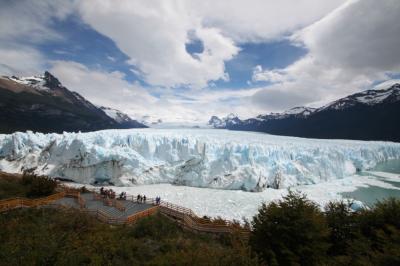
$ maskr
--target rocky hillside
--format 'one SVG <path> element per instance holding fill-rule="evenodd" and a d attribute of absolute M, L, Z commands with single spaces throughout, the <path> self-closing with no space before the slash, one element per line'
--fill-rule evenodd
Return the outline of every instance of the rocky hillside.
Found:
<path fill-rule="evenodd" d="M 79 94 L 71 91 L 62 85 L 58 79 L 48 72 L 45 72 L 43 76 L 23 77 L 0 77 L 0 133 L 11 133 L 17 131 L 24 131 L 29 130 L 48 133 L 49 132 L 78 131 L 89 131 L 105 129 L 115 129 L 126 128 L 147 127 L 144 125 L 126 117 L 123 121 L 109 116 L 103 109 L 97 107 Z"/>
<path fill-rule="evenodd" d="M 265 115 L 260 115 L 254 118 L 242 120 L 237 117 L 232 115 L 221 119 L 213 115 L 208 124 L 215 128 L 224 128 L 234 130 L 256 131 L 279 135 L 294 136 L 312 138 L 356 139 L 365 140 L 384 140 L 400 142 L 400 84 L 396 84 L 384 90 L 369 90 L 351 95 L 332 102 L 320 108 L 296 107 L 282 113 L 272 113 Z"/>

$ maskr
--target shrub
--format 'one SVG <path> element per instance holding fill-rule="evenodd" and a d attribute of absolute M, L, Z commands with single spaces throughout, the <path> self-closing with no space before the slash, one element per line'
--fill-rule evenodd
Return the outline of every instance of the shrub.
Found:
<path fill-rule="evenodd" d="M 27 185 L 31 185 L 33 181 L 33 179 L 37 177 L 36 175 L 29 173 L 25 171 L 24 171 L 22 176 L 21 183 L 26 186 Z"/>
<path fill-rule="evenodd" d="M 267 206 L 264 202 L 257 215 L 252 220 L 253 231 L 250 238 L 250 244 L 255 251 L 270 265 L 319 265 L 323 263 L 328 247 L 328 239 L 329 231 L 323 214 L 317 205 L 307 199 L 305 195 L 290 191 L 289 194 L 279 201 L 270 203 Z"/>
<path fill-rule="evenodd" d="M 330 202 L 326 205 L 325 210 L 325 214 L 328 226 L 330 230 L 329 238 L 331 245 L 328 252 L 331 255 L 337 256 L 338 255 L 345 255 L 349 246 L 351 245 L 351 241 L 355 239 L 358 233 L 359 229 L 357 225 L 355 217 L 357 214 L 352 211 L 350 207 L 352 203 L 346 203 L 342 201 L 337 202 Z"/>
<path fill-rule="evenodd" d="M 57 182 L 54 180 L 48 177 L 40 176 L 30 176 L 25 178 L 28 180 L 30 188 L 29 189 L 27 193 L 28 198 L 29 197 L 38 197 L 47 196 L 53 193 L 55 189 L 57 186 Z"/>

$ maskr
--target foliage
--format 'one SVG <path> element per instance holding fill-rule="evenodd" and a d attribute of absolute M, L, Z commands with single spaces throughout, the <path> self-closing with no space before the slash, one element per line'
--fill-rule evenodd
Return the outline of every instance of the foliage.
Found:
<path fill-rule="evenodd" d="M 351 210 L 351 202 L 329 202 L 322 213 L 315 204 L 306 199 L 305 195 L 289 192 L 288 196 L 277 202 L 273 202 L 268 205 L 264 204 L 252 221 L 253 230 L 250 241 L 251 247 L 270 265 L 400 265 L 400 200 L 392 198 L 379 202 L 371 208 L 357 211 Z"/>
<path fill-rule="evenodd" d="M 194 265 L 260 265 L 259 257 L 267 265 L 400 265 L 400 200 L 392 198 L 379 202 L 369 209 L 355 211 L 351 210 L 351 202 L 329 202 L 323 211 L 303 194 L 290 191 L 281 201 L 263 204 L 251 223 L 252 229 L 249 245 L 237 234 L 225 235 L 196 234 L 182 230 L 176 223 L 161 215 L 157 215 L 141 219 L 134 226 L 110 226 L 99 222 L 92 217 L 73 210 L 35 209 L 22 209 L 0 214 L 0 265 Z M 47 194 L 54 185 L 54 181 L 26 173 L 22 178 L 0 172 L 0 198 L 26 196 L 36 189 L 40 192 L 31 195 Z M 226 223 L 221 217 L 214 218 L 204 217 L 216 224 Z M 247 228 L 249 223 L 245 220 Z"/>
<path fill-rule="evenodd" d="M 30 187 L 20 184 L 22 183 L 21 179 L 17 176 L 11 174 L 7 174 L 3 172 L 0 172 L 0 199 L 3 199 L 15 197 L 25 197 L 29 188 Z"/>
<path fill-rule="evenodd" d="M 356 221 L 356 217 L 350 207 L 351 203 L 348 203 L 341 201 L 337 202 L 329 202 L 325 207 L 325 211 L 326 221 L 330 230 L 329 240 L 331 245 L 327 253 L 334 256 L 342 255 L 346 255 L 346 252 L 355 238 L 357 234 L 358 228 Z"/>
<path fill-rule="evenodd" d="M 139 220 L 137 224 L 130 226 L 110 226 L 99 222 L 93 218 L 74 210 L 34 209 L 21 209 L 0 215 L 0 236 L 1 240 L 0 245 L 0 265 L 258 265 L 257 259 L 252 255 L 248 247 L 243 243 L 233 238 L 228 243 L 224 243 L 210 235 L 195 234 L 183 231 L 179 226 L 160 214 Z"/>
<path fill-rule="evenodd" d="M 263 204 L 258 213 L 254 218 L 252 223 L 253 231 L 250 240 L 252 246 L 269 265 L 319 265 L 324 261 L 328 245 L 327 239 L 329 233 L 324 216 L 317 205 L 309 200 L 304 195 L 290 191 L 288 195 L 278 202 L 271 202 L 269 205 Z"/>
<path fill-rule="evenodd" d="M 51 178 L 43 176 L 38 176 L 33 174 L 25 173 L 24 173 L 22 177 L 22 184 L 30 186 L 28 191 L 27 194 L 28 197 L 41 197 L 50 195 L 54 192 L 56 187 L 57 187 L 57 182 Z"/>

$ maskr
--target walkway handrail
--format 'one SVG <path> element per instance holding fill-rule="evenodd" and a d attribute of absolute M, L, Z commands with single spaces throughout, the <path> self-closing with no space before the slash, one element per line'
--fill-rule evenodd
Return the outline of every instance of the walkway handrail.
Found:
<path fill-rule="evenodd" d="M 134 222 L 140 218 L 152 215 L 153 214 L 158 210 L 158 206 L 154 206 L 154 207 L 144 210 L 129 216 L 126 219 L 126 223 L 129 224 L 133 222 Z"/>
<path fill-rule="evenodd" d="M 86 200 L 82 197 L 80 193 L 78 193 L 77 197 L 79 205 L 81 209 L 86 207 Z"/>
<path fill-rule="evenodd" d="M 238 232 L 244 235 L 248 235 L 251 231 L 229 221 L 223 220 L 219 223 L 198 217 L 191 209 L 164 201 L 161 201 L 157 206 L 155 200 L 151 198 L 146 199 L 146 203 L 155 205 L 153 207 L 131 215 L 125 218 L 115 218 L 100 210 L 92 211 L 85 209 L 86 205 L 85 199 L 81 195 L 80 191 L 76 189 L 67 189 L 63 191 L 43 198 L 36 199 L 16 198 L 0 200 L 0 212 L 16 208 L 25 207 L 34 207 L 48 204 L 64 197 L 72 197 L 77 198 L 80 208 L 86 212 L 94 215 L 101 221 L 112 224 L 130 224 L 141 218 L 152 214 L 159 210 L 163 213 L 181 221 L 184 226 L 190 229 L 203 232 L 226 233 Z M 115 199 L 111 201 L 113 206 L 121 211 L 125 211 L 125 206 L 120 202 Z M 127 196 L 133 201 L 135 201 L 133 196 Z"/>
<path fill-rule="evenodd" d="M 125 206 L 116 199 L 113 199 L 113 203 L 112 201 L 114 207 L 121 211 L 125 211 Z"/>
<path fill-rule="evenodd" d="M 222 233 L 229 233 L 238 232 L 246 237 L 249 235 L 250 231 L 249 229 L 241 227 L 240 225 L 227 220 L 210 221 L 209 219 L 202 218 L 196 215 L 191 209 L 175 204 L 164 201 L 161 201 L 157 206 L 155 198 L 147 198 L 145 203 L 154 205 L 159 207 L 158 209 L 163 213 L 181 221 L 183 225 L 193 230 L 205 232 Z M 127 200 L 130 200 L 137 203 L 136 197 L 132 195 L 127 195 Z M 94 189 L 90 192 L 97 193 Z M 131 216 L 135 216 L 135 214 Z"/>
<path fill-rule="evenodd" d="M 11 209 L 25 207 L 35 207 L 43 205 L 46 205 L 55 201 L 65 196 L 65 192 L 61 192 L 45 197 L 36 199 L 20 198 L 16 198 L 1 200 L 0 203 L 0 212 L 6 211 Z"/>

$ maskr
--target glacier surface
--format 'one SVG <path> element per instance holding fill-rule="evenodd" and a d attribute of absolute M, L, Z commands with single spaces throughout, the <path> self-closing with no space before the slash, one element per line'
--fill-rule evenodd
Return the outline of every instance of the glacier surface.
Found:
<path fill-rule="evenodd" d="M 348 177 L 359 171 L 371 169 L 378 163 L 393 159 L 400 159 L 400 144 L 389 142 L 309 139 L 269 135 L 261 133 L 206 129 L 131 129 L 127 130 L 108 130 L 84 133 L 45 134 L 29 132 L 0 135 L 0 171 L 21 172 L 28 169 L 40 174 L 63 178 L 86 184 L 107 183 L 119 186 L 131 186 L 167 183 L 187 186 L 252 191 L 261 191 L 267 188 L 284 188 L 293 186 L 314 184 Z"/>

